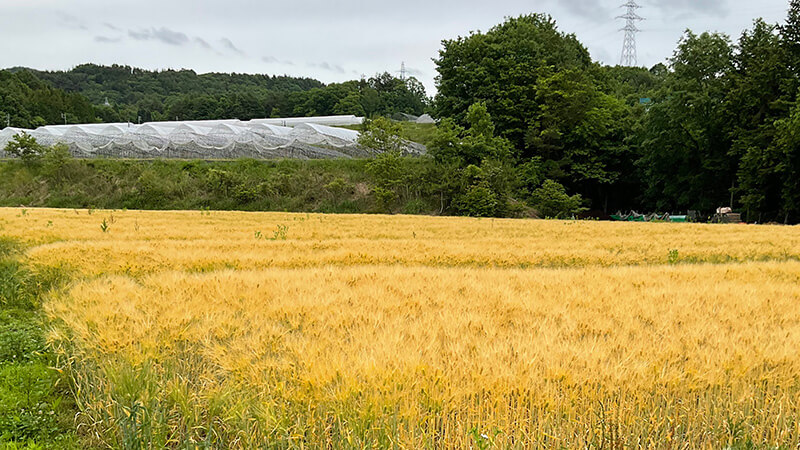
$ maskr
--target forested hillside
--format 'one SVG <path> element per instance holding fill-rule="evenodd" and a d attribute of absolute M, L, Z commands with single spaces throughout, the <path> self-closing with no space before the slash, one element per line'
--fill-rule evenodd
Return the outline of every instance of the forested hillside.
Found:
<path fill-rule="evenodd" d="M 257 118 L 349 114 L 364 116 L 389 115 L 400 113 L 421 115 L 425 110 L 428 100 L 423 86 L 414 79 L 400 80 L 388 74 L 377 75 L 365 80 L 326 85 L 314 79 L 283 76 L 214 73 L 198 74 L 190 70 L 149 71 L 125 66 L 100 66 L 88 64 L 77 67 L 69 71 L 51 72 L 35 72 L 38 77 L 65 91 L 80 93 L 96 105 L 97 115 L 105 122 L 125 121 L 192 120 L 235 118 L 246 120 Z"/>
<path fill-rule="evenodd" d="M 123 66 L 81 65 L 69 71 L 46 72 L 23 68 L 0 71 L 0 128 L 8 125 L 21 128 L 34 128 L 38 126 L 65 123 L 122 122 L 142 122 L 167 120 L 242 119 L 281 117 L 297 117 L 351 114 L 369 117 L 403 114 L 422 115 L 430 102 L 424 88 L 415 78 L 401 80 L 388 74 L 380 74 L 367 79 L 326 85 L 314 79 L 283 76 L 214 73 L 198 74 L 190 70 L 149 71 Z"/>
<path fill-rule="evenodd" d="M 96 111 L 92 104 L 82 95 L 75 93 L 67 93 L 62 90 L 54 88 L 28 71 L 0 71 L 0 129 L 8 125 L 21 128 L 34 128 L 42 125 L 64 123 L 64 118 L 63 114 L 67 113 L 67 119 L 76 123 L 96 122 Z"/>

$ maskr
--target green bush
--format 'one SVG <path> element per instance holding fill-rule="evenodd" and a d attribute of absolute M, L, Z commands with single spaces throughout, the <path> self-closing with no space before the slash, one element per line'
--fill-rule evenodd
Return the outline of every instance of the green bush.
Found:
<path fill-rule="evenodd" d="M 47 148 L 43 151 L 41 159 L 42 165 L 42 173 L 47 177 L 56 181 L 61 181 L 61 179 L 70 173 L 66 169 L 72 158 L 69 148 L 64 144 L 57 144 L 52 147 Z"/>
<path fill-rule="evenodd" d="M 397 152 L 388 152 L 371 159 L 337 160 L 288 160 L 184 161 L 174 160 L 150 161 L 69 159 L 59 167 L 58 157 L 52 162 L 26 166 L 18 161 L 0 162 L 0 206 L 19 206 L 72 208 L 178 210 L 206 208 L 220 210 L 356 213 L 394 213 L 485 214 L 490 209 L 495 217 L 516 214 L 508 208 L 513 200 L 510 194 L 531 191 L 519 186 L 517 174 L 511 162 L 485 159 L 470 165 L 457 158 L 440 161 L 431 157 L 405 157 Z M 482 190 L 475 187 L 485 182 L 498 205 L 494 208 L 474 206 Z"/>
<path fill-rule="evenodd" d="M 586 210 L 582 205 L 583 201 L 580 195 L 569 196 L 566 192 L 564 186 L 552 180 L 546 180 L 541 187 L 535 190 L 531 195 L 533 207 L 537 210 L 542 217 L 553 218 L 566 218 Z"/>
<path fill-rule="evenodd" d="M 470 186 L 464 194 L 457 199 L 456 206 L 460 212 L 468 216 L 475 217 L 491 217 L 495 215 L 500 203 L 495 193 L 490 188 L 487 183 L 483 182 L 478 184 Z"/>

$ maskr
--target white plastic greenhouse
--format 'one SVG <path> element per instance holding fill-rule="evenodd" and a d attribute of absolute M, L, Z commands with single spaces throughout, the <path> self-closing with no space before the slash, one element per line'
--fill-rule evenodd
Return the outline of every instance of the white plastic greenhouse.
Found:
<path fill-rule="evenodd" d="M 3 150 L 9 141 L 22 132 L 30 134 L 42 145 L 50 146 L 60 143 L 66 144 L 75 157 L 89 158 L 97 157 L 137 158 L 220 159 L 247 157 L 262 159 L 281 158 L 297 158 L 304 159 L 365 157 L 376 153 L 358 145 L 359 132 L 331 126 L 360 124 L 364 120 L 355 116 L 272 119 L 258 119 L 249 121 L 223 120 L 152 122 L 139 125 L 124 123 L 46 126 L 31 130 L 7 128 L 0 131 L 0 157 L 9 157 Z M 422 153 L 425 149 L 409 143 L 408 153 Z"/>

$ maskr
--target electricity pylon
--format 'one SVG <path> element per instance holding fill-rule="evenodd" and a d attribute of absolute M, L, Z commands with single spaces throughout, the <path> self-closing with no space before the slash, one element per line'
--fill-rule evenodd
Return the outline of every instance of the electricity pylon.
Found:
<path fill-rule="evenodd" d="M 640 31 L 636 25 L 636 23 L 645 19 L 635 12 L 642 7 L 634 0 L 629 0 L 620 7 L 627 8 L 627 13 L 616 18 L 626 19 L 626 26 L 620 30 L 625 32 L 625 35 L 622 52 L 620 61 L 620 65 L 629 67 L 638 66 L 638 60 L 636 38 L 636 34 Z"/>

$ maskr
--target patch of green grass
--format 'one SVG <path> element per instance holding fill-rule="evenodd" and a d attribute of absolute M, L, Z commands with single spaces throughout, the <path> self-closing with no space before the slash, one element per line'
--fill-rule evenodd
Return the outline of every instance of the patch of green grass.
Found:
<path fill-rule="evenodd" d="M 401 136 L 404 139 L 427 146 L 429 145 L 436 131 L 436 124 L 420 124 L 408 122 L 402 122 L 401 125 L 402 129 Z"/>
<path fill-rule="evenodd" d="M 44 331 L 46 327 L 40 308 L 42 295 L 66 282 L 68 276 L 64 271 L 52 268 L 31 269 L 11 257 L 22 248 L 16 241 L 0 237 L 0 449 L 75 449 L 84 447 L 79 441 L 74 429 L 75 406 L 66 381 L 59 371 L 52 368 L 52 357 L 48 352 Z"/>
<path fill-rule="evenodd" d="M 0 446 L 8 446 L 12 443 L 23 448 L 60 448 L 79 448 L 76 435 L 73 431 L 73 406 L 68 404 L 70 400 L 68 393 L 61 384 L 60 375 L 43 361 L 38 361 L 21 364 L 0 364 Z"/>
<path fill-rule="evenodd" d="M 41 331 L 42 324 L 38 317 L 28 311 L 18 310 L 0 310 L 0 364 L 21 364 L 34 362 L 40 360 L 42 355 L 46 354 L 46 343 Z"/>
<path fill-rule="evenodd" d="M 401 127 L 400 137 L 406 140 L 428 146 L 432 140 L 437 128 L 436 124 L 419 124 L 412 122 L 398 122 Z M 340 126 L 343 128 L 359 131 L 363 130 L 363 125 L 351 125 L 349 126 Z"/>
<path fill-rule="evenodd" d="M 222 210 L 351 213 L 385 212 L 386 208 L 379 208 L 373 189 L 380 182 L 365 169 L 370 160 L 363 159 L 319 160 L 276 160 L 260 161 L 249 159 L 230 161 L 194 161 L 172 160 L 141 161 L 96 159 L 98 160 L 72 160 L 67 170 L 72 176 L 55 180 L 44 174 L 7 162 L 0 162 L 0 177 L 7 175 L 8 179 L 0 180 L 0 206 L 17 206 L 22 203 L 34 207 L 163 210 Z M 427 204 L 440 204 L 440 193 L 431 189 L 429 180 L 434 174 L 434 161 L 430 158 L 409 157 L 398 160 L 398 168 L 407 182 L 390 212 L 402 212 L 406 197 L 418 197 Z M 8 252 L 2 248 L 13 248 L 12 244 L 0 243 L 0 252 Z M 23 170 L 27 176 L 19 177 L 14 174 Z M 108 227 L 113 233 L 113 224 Z"/>

